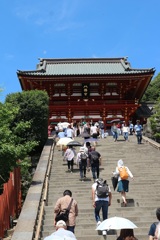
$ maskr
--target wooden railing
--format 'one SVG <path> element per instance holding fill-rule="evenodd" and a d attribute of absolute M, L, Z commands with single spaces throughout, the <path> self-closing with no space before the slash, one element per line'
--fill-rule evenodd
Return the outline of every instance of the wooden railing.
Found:
<path fill-rule="evenodd" d="M 0 239 L 3 238 L 4 238 L 5 234 L 6 231 L 11 228 L 12 223 L 12 219 L 17 218 L 21 210 L 21 183 L 20 172 L 20 168 L 16 168 L 11 174 L 10 172 L 10 177 L 8 181 L 8 182 L 3 185 L 3 192 L 0 196 Z"/>
<path fill-rule="evenodd" d="M 46 174 L 44 185 L 43 194 L 41 201 L 40 207 L 37 218 L 37 225 L 35 227 L 35 234 L 34 232 L 35 237 L 32 239 L 37 240 L 41 237 L 40 236 L 41 230 L 44 213 L 44 209 L 46 204 L 48 189 L 49 179 L 52 163 L 53 159 L 53 153 L 55 144 L 53 144 L 50 151 L 49 156 L 49 161 Z"/>

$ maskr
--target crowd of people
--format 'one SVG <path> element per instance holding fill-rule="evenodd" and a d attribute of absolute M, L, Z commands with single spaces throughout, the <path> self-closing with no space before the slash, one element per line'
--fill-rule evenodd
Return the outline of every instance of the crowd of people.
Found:
<path fill-rule="evenodd" d="M 135 125 L 134 126 L 132 122 L 128 122 L 130 123 L 128 124 L 125 122 L 124 121 L 121 125 L 119 121 L 118 123 L 115 122 L 114 121 L 111 127 L 111 130 L 115 143 L 118 139 L 119 135 L 123 135 L 125 141 L 129 141 L 129 135 L 131 135 L 135 134 L 137 138 L 137 143 L 140 144 L 141 144 L 142 140 L 142 133 L 143 129 L 142 125 L 141 125 L 139 120 L 137 120 Z"/>
<path fill-rule="evenodd" d="M 86 135 L 87 137 L 87 134 L 91 136 L 95 139 L 95 143 L 98 137 L 101 138 L 105 138 L 111 133 L 113 136 L 115 142 L 117 141 L 120 135 L 122 135 L 123 136 L 125 141 L 129 141 L 129 135 L 131 135 L 135 134 L 137 137 L 137 143 L 141 145 L 142 139 L 143 127 L 139 120 L 137 120 L 135 126 L 130 120 L 127 124 L 125 121 L 120 121 L 118 118 L 114 123 L 114 120 L 112 124 L 110 129 L 105 129 L 105 125 L 103 121 L 102 120 L 96 121 L 98 122 L 93 122 L 93 120 L 89 121 L 88 122 L 83 119 L 81 121 L 77 122 L 74 120 L 70 123 L 69 124 L 65 122 L 65 126 L 63 122 L 59 122 L 55 127 L 55 129 L 54 129 L 56 133 L 58 138 L 67 137 L 74 139 L 75 137 L 80 136 Z M 49 124 L 49 135 L 51 135 L 51 127 Z"/>
<path fill-rule="evenodd" d="M 65 128 L 64 128 L 62 123 L 59 122 L 57 132 L 56 130 L 57 139 L 60 139 L 66 137 L 73 139 L 78 136 L 83 136 L 85 140 L 84 145 L 80 147 L 78 153 L 77 153 L 72 145 L 68 147 L 65 151 L 63 156 L 63 160 L 67 162 L 68 172 L 73 173 L 74 169 L 73 170 L 75 163 L 79 169 L 80 181 L 84 182 L 86 178 L 86 174 L 91 171 L 92 175 L 92 183 L 91 190 L 92 204 L 94 211 L 94 215 L 97 227 L 102 222 L 108 218 L 108 207 L 111 206 L 112 199 L 112 195 L 110 186 L 108 186 L 107 181 L 102 179 L 100 176 L 100 172 L 99 168 L 102 163 L 102 158 L 101 154 L 96 150 L 98 136 L 101 138 L 105 138 L 105 132 L 103 120 L 95 123 L 91 122 L 87 122 L 82 121 L 78 124 L 74 121 Z M 78 205 L 76 200 L 72 196 L 72 192 L 68 189 L 63 192 L 63 196 L 58 199 L 55 205 L 54 210 L 54 226 L 56 227 L 56 231 L 50 236 L 45 238 L 45 240 L 52 240 L 52 236 L 56 235 L 59 236 L 68 236 L 72 239 L 76 239 L 75 234 L 76 218 L 78 215 Z M 127 206 L 126 193 L 129 192 L 129 178 L 134 179 L 133 175 L 129 168 L 125 165 L 122 159 L 117 160 L 117 165 L 112 173 L 115 178 L 117 178 L 117 192 L 121 193 L 122 202 L 125 208 Z M 117 140 L 120 134 L 122 134 L 125 141 L 129 141 L 129 135 L 135 134 L 137 137 L 137 143 L 140 144 L 142 139 L 142 132 L 143 128 L 138 120 L 134 126 L 131 122 L 127 125 L 124 121 L 121 125 L 114 122 L 111 128 L 111 132 L 113 135 L 114 141 L 118 141 Z M 137 240 L 132 229 L 122 229 L 119 236 L 116 240 Z M 149 240 L 154 239 L 160 239 L 160 223 L 153 223 L 149 231 Z M 70 205 L 69 213 L 66 221 L 63 221 L 63 217 L 60 221 L 56 221 L 57 216 L 65 212 L 69 205 Z M 160 221 L 160 207 L 156 213 L 158 221 Z M 104 236 L 108 234 L 105 229 L 102 233 Z M 88 141 L 91 137 L 95 140 L 92 142 Z M 69 236 L 69 232 L 71 232 L 73 236 Z M 100 215 L 100 210 L 102 213 L 102 218 Z M 103 187 L 103 193 L 101 192 Z M 100 186 L 102 188 L 99 190 Z"/>

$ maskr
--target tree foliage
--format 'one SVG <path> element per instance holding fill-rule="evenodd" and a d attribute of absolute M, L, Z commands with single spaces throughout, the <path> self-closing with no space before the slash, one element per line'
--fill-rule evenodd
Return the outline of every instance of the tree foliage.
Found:
<path fill-rule="evenodd" d="M 18 160 L 19 159 L 23 159 L 37 144 L 37 142 L 32 140 L 24 142 L 20 137 L 17 137 L 17 132 L 16 128 L 18 128 L 19 124 L 22 125 L 22 121 L 16 123 L 14 128 L 12 125 L 12 123 L 16 117 L 19 111 L 19 107 L 15 107 L 11 104 L 7 103 L 4 104 L 0 104 L 0 140 L 1 138 L 0 145 L 0 185 L 8 180 L 10 172 L 10 171 L 14 170 L 12 169 L 17 166 Z M 23 132 L 25 131 L 29 131 L 30 127 L 30 123 L 28 122 L 23 122 Z M 19 132 L 18 135 L 20 135 Z"/>
<path fill-rule="evenodd" d="M 148 87 L 142 99 L 142 101 L 149 102 L 153 102 L 155 103 L 154 110 L 154 114 L 150 117 L 148 121 L 148 125 L 150 125 L 151 129 L 151 131 L 152 137 L 155 141 L 160 142 L 160 72 L 151 82 Z"/>
<path fill-rule="evenodd" d="M 29 140 L 31 139 L 39 142 L 39 146 L 41 149 L 44 145 L 47 139 L 48 135 L 48 102 L 49 98 L 48 97 L 47 92 L 38 90 L 33 90 L 31 91 L 24 91 L 20 93 L 16 93 L 8 95 L 6 98 L 6 102 L 14 105 L 19 107 L 19 111 L 14 120 L 12 124 L 13 124 L 14 129 L 16 125 L 16 122 L 21 122 L 19 121 L 27 122 L 29 121 L 31 125 L 30 131 L 20 132 L 23 131 L 23 124 L 16 127 L 15 131 L 17 131 L 17 134 L 21 139 L 22 133 L 23 135 L 24 142 L 25 140 Z M 18 133 L 19 133 L 21 134 L 19 136 Z"/>
<path fill-rule="evenodd" d="M 27 163 L 23 160 L 38 146 L 42 148 L 46 141 L 48 136 L 48 96 L 46 92 L 37 90 L 35 91 L 28 91 L 20 93 L 16 93 L 8 95 L 4 104 L 0 103 L 0 159 L 0 185 L 8 181 L 9 175 L 13 168 L 20 164 L 24 167 Z"/>
<path fill-rule="evenodd" d="M 160 72 L 150 83 L 142 99 L 143 102 L 149 101 L 153 102 L 157 101 L 157 100 L 160 96 Z"/>
<path fill-rule="evenodd" d="M 150 117 L 151 127 L 153 134 L 153 138 L 154 136 L 155 141 L 160 142 L 160 99 L 159 97 L 157 101 L 154 109 L 155 113 Z"/>

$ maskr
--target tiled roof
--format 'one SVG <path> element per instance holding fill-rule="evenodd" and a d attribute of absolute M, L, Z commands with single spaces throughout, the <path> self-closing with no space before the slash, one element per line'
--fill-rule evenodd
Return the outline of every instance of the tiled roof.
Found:
<path fill-rule="evenodd" d="M 56 76 L 61 75 L 104 75 L 109 74 L 107 75 L 118 74 L 135 74 L 152 72 L 156 71 L 152 68 L 153 69 L 132 69 L 130 64 L 127 60 L 127 58 L 94 58 L 90 59 L 40 59 L 40 61 L 38 65 L 37 66 L 37 70 L 33 71 L 18 71 L 18 74 L 33 75 L 37 76 L 44 75 L 52 75 Z"/>
<path fill-rule="evenodd" d="M 152 113 L 152 112 L 149 107 L 145 104 L 142 104 L 136 111 L 136 115 L 139 117 L 150 117 Z"/>

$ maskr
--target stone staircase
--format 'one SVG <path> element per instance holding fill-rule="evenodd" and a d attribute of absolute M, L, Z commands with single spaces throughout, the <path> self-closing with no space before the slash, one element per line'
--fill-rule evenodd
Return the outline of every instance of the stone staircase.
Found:
<path fill-rule="evenodd" d="M 100 168 L 100 177 L 107 179 L 112 191 L 112 204 L 109 208 L 109 217 L 117 216 L 127 218 L 135 223 L 139 227 L 134 230 L 136 237 L 140 240 L 146 240 L 151 222 L 156 221 L 155 211 L 160 205 L 160 194 L 159 190 L 160 186 L 159 179 L 160 157 L 159 151 L 147 143 L 137 144 L 136 138 L 134 135 L 129 137 L 129 142 L 125 142 L 121 135 L 118 142 L 114 142 L 112 137 L 110 136 L 104 139 L 99 140 L 96 150 L 100 152 L 102 156 L 102 165 Z M 79 171 L 76 165 L 74 167 L 74 172 L 72 173 L 67 172 L 67 166 L 63 159 L 62 154 L 55 146 L 54 153 L 53 163 L 50 176 L 48 197 L 48 201 L 46 202 L 42 233 L 42 239 L 55 231 L 53 224 L 53 217 L 54 205 L 58 198 L 62 196 L 64 190 L 69 189 L 72 191 L 73 197 L 77 200 L 79 209 L 79 215 L 76 222 L 75 234 L 78 240 L 101 240 L 105 238 L 96 231 L 96 223 L 94 217 L 94 212 L 91 199 L 91 187 L 93 183 L 91 180 L 92 179 L 91 172 L 87 173 L 87 178 L 85 182 L 79 181 Z M 134 181 L 130 180 L 129 191 L 127 198 L 128 203 L 127 207 L 123 207 L 121 203 L 122 202 L 120 194 L 113 190 L 111 183 L 112 171 L 114 172 L 118 159 L 122 159 L 132 172 L 134 176 Z M 119 233 L 119 229 L 118 231 L 112 231 L 108 232 L 107 239 L 111 240 L 116 238 Z M 78 141 L 83 142 L 83 139 L 77 138 Z M 79 147 L 76 148 L 78 153 Z"/>

